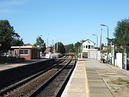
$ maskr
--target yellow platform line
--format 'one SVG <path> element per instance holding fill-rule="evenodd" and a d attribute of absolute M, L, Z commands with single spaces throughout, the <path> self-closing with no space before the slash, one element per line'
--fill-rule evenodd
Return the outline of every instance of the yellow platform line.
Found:
<path fill-rule="evenodd" d="M 86 97 L 90 97 L 90 91 L 88 81 L 87 73 L 86 70 L 87 72 L 86 68 L 86 64 L 85 66 L 85 72 L 86 84 Z"/>

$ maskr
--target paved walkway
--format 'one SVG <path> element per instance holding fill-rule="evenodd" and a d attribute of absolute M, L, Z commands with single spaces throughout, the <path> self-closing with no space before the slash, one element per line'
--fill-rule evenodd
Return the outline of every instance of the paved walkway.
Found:
<path fill-rule="evenodd" d="M 86 59 L 86 68 L 88 80 L 88 84 L 90 92 L 90 97 L 113 97 L 113 95 L 111 93 L 110 88 L 109 90 L 107 83 L 106 85 L 105 81 L 102 76 L 100 76 L 102 72 L 98 72 L 101 71 L 111 70 L 111 68 L 105 64 L 99 63 L 98 61 L 90 59 Z"/>
<path fill-rule="evenodd" d="M 110 91 L 110 90 L 107 85 L 103 79 L 104 78 L 99 75 L 101 74 L 97 72 L 99 71 L 108 69 L 110 72 L 111 68 L 105 64 L 102 64 L 95 60 L 91 59 L 86 59 L 81 60 L 79 59 L 71 77 L 61 97 L 113 97 L 111 92 Z"/>
<path fill-rule="evenodd" d="M 101 63 L 95 60 L 90 59 L 86 59 L 86 64 L 88 80 L 90 93 L 90 97 L 129 97 L 129 71 L 121 69 L 112 65 L 106 64 Z"/>
<path fill-rule="evenodd" d="M 35 61 L 39 61 L 48 60 L 46 59 L 34 59 L 32 60 L 20 63 L 7 64 L 0 64 L 0 71 L 3 70 L 12 68 L 20 66 L 27 65 L 30 63 L 37 62 Z"/>
<path fill-rule="evenodd" d="M 87 84 L 87 80 L 86 71 L 85 64 L 86 64 L 84 60 L 79 60 L 77 63 L 75 68 L 67 85 L 61 97 L 88 97 L 89 92 L 87 86 L 86 88 Z"/>
<path fill-rule="evenodd" d="M 1 64 L 0 67 L 0 72 L 2 70 L 9 69 L 15 67 L 22 66 L 27 64 L 29 63 L 19 63 L 15 64 L 3 64 L 5 65 Z"/>

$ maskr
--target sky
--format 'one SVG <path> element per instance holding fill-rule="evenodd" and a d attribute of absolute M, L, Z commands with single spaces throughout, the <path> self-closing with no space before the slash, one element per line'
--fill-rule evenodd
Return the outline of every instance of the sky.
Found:
<path fill-rule="evenodd" d="M 117 25 L 117 22 L 127 18 L 129 17 L 129 0 L 0 0 L 0 20 L 9 20 L 11 25 L 13 26 L 15 30 L 23 39 L 24 43 L 35 43 L 37 37 L 40 36 L 46 41 L 44 42 L 48 42 L 48 45 L 52 44 L 53 39 L 56 42 L 61 42 L 65 44 L 75 43 L 76 42 L 85 39 L 89 39 L 95 42 L 96 44 L 96 37 L 91 34 L 96 34 L 98 37 L 100 42 L 100 36 L 101 28 L 100 24 L 104 24 L 108 26 L 109 28 L 110 38 L 113 38 L 113 34 Z M 106 42 L 107 32 L 107 31 L 106 27 L 102 27 L 103 31 L 102 30 L 103 36 L 103 42 Z"/>

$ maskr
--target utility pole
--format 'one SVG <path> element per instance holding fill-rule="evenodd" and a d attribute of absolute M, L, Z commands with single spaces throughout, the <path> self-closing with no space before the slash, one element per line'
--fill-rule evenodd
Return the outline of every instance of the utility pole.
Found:
<path fill-rule="evenodd" d="M 104 24 L 101 24 L 99 25 L 103 26 L 107 28 L 107 46 L 109 50 L 109 48 L 108 42 L 109 36 L 109 27 L 108 26 Z M 107 62 L 109 62 L 109 51 L 107 53 Z"/>

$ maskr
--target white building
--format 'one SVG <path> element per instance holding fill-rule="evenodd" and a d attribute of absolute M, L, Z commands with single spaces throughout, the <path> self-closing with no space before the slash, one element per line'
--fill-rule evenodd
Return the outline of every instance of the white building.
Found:
<path fill-rule="evenodd" d="M 100 52 L 99 53 L 97 49 L 95 49 L 95 43 L 92 41 L 88 39 L 82 44 L 81 48 L 82 52 L 81 53 L 81 57 L 85 58 L 89 58 L 98 59 L 99 61 L 98 57 Z"/>

